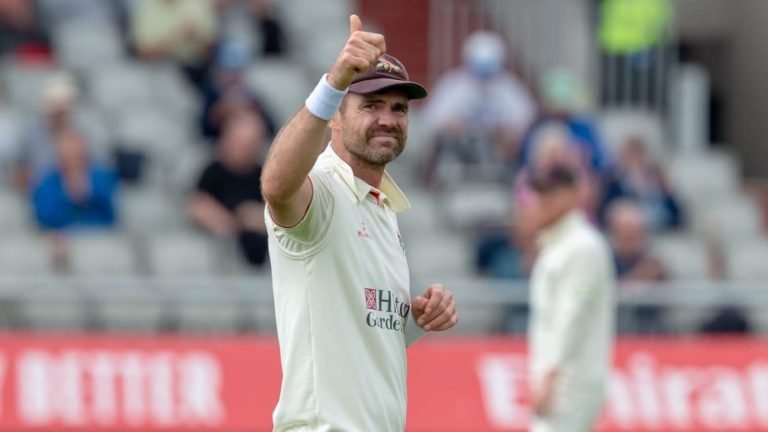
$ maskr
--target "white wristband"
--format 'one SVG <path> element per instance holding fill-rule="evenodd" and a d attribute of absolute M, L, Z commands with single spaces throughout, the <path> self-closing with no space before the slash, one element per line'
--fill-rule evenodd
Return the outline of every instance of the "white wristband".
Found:
<path fill-rule="evenodd" d="M 324 74 L 314 89 L 305 101 L 305 105 L 310 112 L 317 117 L 326 121 L 330 120 L 338 109 L 344 97 L 347 93 L 347 90 L 342 91 L 335 88 L 328 83 L 327 78 L 327 74 Z"/>

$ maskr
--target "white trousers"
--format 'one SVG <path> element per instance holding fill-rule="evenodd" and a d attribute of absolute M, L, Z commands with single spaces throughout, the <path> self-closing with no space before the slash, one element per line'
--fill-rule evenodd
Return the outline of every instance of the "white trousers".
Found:
<path fill-rule="evenodd" d="M 563 389 L 555 397 L 548 413 L 542 417 L 533 415 L 530 432 L 587 432 L 591 431 L 598 419 L 603 403 L 604 398 L 603 392 L 590 393 L 582 391 L 570 391 Z"/>

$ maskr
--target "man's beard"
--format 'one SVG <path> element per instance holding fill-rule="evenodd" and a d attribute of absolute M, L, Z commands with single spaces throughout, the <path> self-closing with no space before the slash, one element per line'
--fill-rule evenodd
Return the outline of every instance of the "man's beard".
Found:
<path fill-rule="evenodd" d="M 347 150 L 353 155 L 362 161 L 368 164 L 378 166 L 384 166 L 398 157 L 404 149 L 406 137 L 399 128 L 382 129 L 384 128 L 372 128 L 367 131 L 363 140 L 351 142 L 347 143 Z M 384 132 L 389 133 L 396 142 L 394 146 L 375 146 L 370 143 L 376 132 Z"/>

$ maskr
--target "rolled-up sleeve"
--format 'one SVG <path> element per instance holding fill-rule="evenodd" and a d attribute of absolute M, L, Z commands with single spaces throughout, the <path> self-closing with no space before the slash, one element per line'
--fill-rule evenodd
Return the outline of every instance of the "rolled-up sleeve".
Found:
<path fill-rule="evenodd" d="M 268 208 L 264 210 L 268 228 L 274 232 L 274 236 L 281 250 L 290 257 L 301 258 L 313 253 L 319 249 L 327 235 L 333 217 L 335 201 L 332 188 L 332 179 L 327 172 L 312 172 L 309 177 L 312 184 L 313 192 L 311 202 L 302 220 L 296 225 L 292 227 L 281 227 L 272 220 Z"/>

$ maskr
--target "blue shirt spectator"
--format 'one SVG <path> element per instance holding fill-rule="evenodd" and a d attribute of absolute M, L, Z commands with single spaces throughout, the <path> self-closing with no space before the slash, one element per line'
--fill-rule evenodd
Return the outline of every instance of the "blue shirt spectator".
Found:
<path fill-rule="evenodd" d="M 666 229 L 678 228 L 684 224 L 684 217 L 682 209 L 673 193 L 669 187 L 664 174 L 661 168 L 648 159 L 646 144 L 640 137 L 630 136 L 621 150 L 616 167 L 612 174 L 606 179 L 602 202 L 600 206 L 599 217 L 601 223 L 605 225 L 607 210 L 613 202 L 622 199 L 634 200 L 642 210 L 650 229 L 655 232 Z"/>
<path fill-rule="evenodd" d="M 46 173 L 33 188 L 31 197 L 36 220 L 43 229 L 50 230 L 109 227 L 113 226 L 116 221 L 115 199 L 117 190 L 117 177 L 113 172 L 88 161 L 85 143 L 81 136 L 71 130 L 63 133 L 56 139 L 57 165 Z"/>
<path fill-rule="evenodd" d="M 641 207 L 636 202 L 629 200 L 618 200 L 613 203 L 607 212 L 607 224 L 606 231 L 612 250 L 618 278 L 621 281 L 663 281 L 667 276 L 663 263 L 652 254 L 649 235 L 647 221 Z"/>
<path fill-rule="evenodd" d="M 511 215 L 508 227 L 503 231 L 489 233 L 480 240 L 477 246 L 475 258 L 475 268 L 479 274 L 495 279 L 527 279 L 530 275 L 537 249 L 535 240 L 536 236 L 531 220 L 530 214 L 523 209 L 519 209 L 516 213 Z"/>
<path fill-rule="evenodd" d="M 496 235 L 487 238 L 480 242 L 477 252 L 475 265 L 478 272 L 485 276 L 495 279 L 525 279 L 530 275 L 526 266 L 521 251 L 512 244 L 502 235 Z"/>

